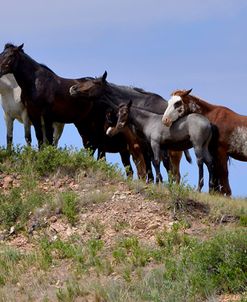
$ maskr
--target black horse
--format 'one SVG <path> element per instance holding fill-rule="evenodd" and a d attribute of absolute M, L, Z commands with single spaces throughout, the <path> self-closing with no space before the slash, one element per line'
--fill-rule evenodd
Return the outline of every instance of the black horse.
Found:
<path fill-rule="evenodd" d="M 160 117 L 160 123 L 164 112 L 167 107 L 167 102 L 160 96 L 156 94 L 142 90 L 142 89 L 116 85 L 106 81 L 107 74 L 106 71 L 102 77 L 94 79 L 89 79 L 84 82 L 74 85 L 70 89 L 71 95 L 91 98 L 98 103 L 106 104 L 111 107 L 116 111 L 118 111 L 118 106 L 123 103 L 127 104 L 132 99 L 132 110 L 135 110 L 136 119 L 142 112 L 151 113 L 148 115 L 155 115 L 156 117 Z M 164 158 L 164 149 L 160 144 L 160 140 L 157 133 L 157 139 L 150 139 L 153 137 L 152 132 L 157 129 L 153 129 L 152 124 L 148 123 L 148 119 L 143 119 L 141 125 L 135 127 L 136 135 L 148 144 L 153 153 L 154 160 L 153 161 L 156 173 L 156 182 L 163 180 L 160 172 L 160 160 Z M 177 169 L 179 172 L 179 166 L 182 152 L 178 151 L 173 153 L 176 158 L 178 167 Z M 192 161 L 187 150 L 186 151 L 186 157 L 189 162 Z"/>

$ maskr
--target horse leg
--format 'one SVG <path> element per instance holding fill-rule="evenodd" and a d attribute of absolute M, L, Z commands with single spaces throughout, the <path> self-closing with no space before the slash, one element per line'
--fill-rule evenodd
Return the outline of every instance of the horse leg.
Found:
<path fill-rule="evenodd" d="M 204 150 L 204 163 L 206 164 L 209 174 L 209 192 L 213 192 L 214 190 L 214 163 L 213 158 L 210 153 L 207 146 Z"/>
<path fill-rule="evenodd" d="M 105 151 L 104 151 L 99 147 L 98 149 L 97 160 L 99 160 L 106 157 L 106 155 Z"/>
<path fill-rule="evenodd" d="M 36 136 L 38 143 L 38 148 L 41 149 L 41 147 L 43 144 L 43 134 L 41 120 L 39 119 L 31 119 L 31 121 L 34 127 Z"/>
<path fill-rule="evenodd" d="M 134 162 L 136 166 L 137 170 L 138 177 L 141 179 L 145 179 L 146 175 L 146 166 L 143 154 L 139 144 L 137 142 L 132 145 L 133 144 L 129 144 L 130 149 L 133 159 Z"/>
<path fill-rule="evenodd" d="M 53 124 L 51 120 L 47 118 L 44 118 L 45 135 L 46 140 L 47 140 L 49 145 L 53 145 Z"/>
<path fill-rule="evenodd" d="M 227 163 L 228 159 L 228 156 L 224 148 L 218 148 L 216 167 L 216 168 L 219 174 L 220 189 L 220 193 L 229 196 L 231 195 L 231 190 L 228 177 L 228 167 Z"/>
<path fill-rule="evenodd" d="M 130 159 L 130 155 L 128 151 L 121 151 L 120 154 L 122 162 L 125 168 L 127 177 L 133 177 L 133 170 L 131 166 Z"/>
<path fill-rule="evenodd" d="M 199 173 L 198 185 L 197 189 L 200 193 L 201 191 L 201 190 L 204 184 L 203 169 L 203 154 L 201 148 L 195 147 L 194 146 L 195 153 L 197 160 L 197 162 Z"/>
<path fill-rule="evenodd" d="M 146 149 L 146 147 L 144 147 L 143 151 L 144 159 L 146 167 L 146 183 L 150 183 L 154 181 L 154 177 L 153 175 L 151 162 L 151 160 L 152 162 L 151 157 L 149 153 Z"/>
<path fill-rule="evenodd" d="M 64 124 L 63 123 L 59 123 L 55 122 L 57 123 L 53 123 L 53 144 L 56 148 L 58 144 L 58 142 L 62 134 L 64 128 Z"/>
<path fill-rule="evenodd" d="M 162 154 L 161 158 L 162 156 L 162 161 L 165 168 L 167 172 L 168 176 L 169 176 L 171 169 L 171 164 L 170 159 L 169 152 L 166 148 L 161 150 Z"/>
<path fill-rule="evenodd" d="M 29 145 L 30 147 L 31 143 L 31 123 L 28 115 L 27 110 L 24 110 L 22 114 L 22 120 L 24 124 L 25 139 L 28 146 Z"/>
<path fill-rule="evenodd" d="M 161 153 L 160 149 L 160 145 L 154 141 L 153 142 L 152 140 L 151 145 L 153 152 L 154 156 L 153 163 L 156 173 L 156 183 L 162 182 L 163 181 L 162 176 L 160 170 L 160 157 Z"/>
<path fill-rule="evenodd" d="M 10 151 L 12 146 L 13 140 L 13 127 L 14 119 L 8 115 L 5 114 L 5 120 L 7 131 L 6 142 L 7 140 L 7 150 L 9 150 Z"/>
<path fill-rule="evenodd" d="M 176 183 L 179 184 L 180 182 L 181 177 L 180 172 L 180 163 L 182 156 L 183 153 L 180 151 L 175 151 L 169 150 L 169 154 L 171 165 L 172 178 L 175 179 Z"/>

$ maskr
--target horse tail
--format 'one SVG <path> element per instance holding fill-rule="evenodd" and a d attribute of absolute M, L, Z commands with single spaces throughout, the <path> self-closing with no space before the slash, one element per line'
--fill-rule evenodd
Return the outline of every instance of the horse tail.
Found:
<path fill-rule="evenodd" d="M 220 192 L 221 188 L 221 185 L 219 181 L 220 174 L 221 172 L 219 167 L 218 166 L 218 156 L 219 156 L 218 152 L 219 132 L 218 127 L 212 124 L 211 125 L 212 135 L 208 148 L 211 155 L 213 159 L 213 177 L 214 189 L 216 192 Z"/>
<path fill-rule="evenodd" d="M 211 125 L 212 135 L 209 145 L 209 150 L 214 159 L 216 159 L 217 155 L 218 143 L 219 136 L 219 132 L 217 126 L 216 126 L 212 124 Z"/>
<path fill-rule="evenodd" d="M 192 163 L 192 159 L 190 155 L 189 150 L 185 150 L 184 153 L 185 156 L 188 163 L 189 161 L 190 165 Z"/>

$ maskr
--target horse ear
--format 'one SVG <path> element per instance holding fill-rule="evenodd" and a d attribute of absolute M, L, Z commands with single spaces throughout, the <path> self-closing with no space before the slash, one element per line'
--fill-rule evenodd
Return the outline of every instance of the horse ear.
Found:
<path fill-rule="evenodd" d="M 183 96 L 186 96 L 190 94 L 193 88 L 190 89 L 185 91 L 184 90 Z"/>
<path fill-rule="evenodd" d="M 130 108 L 132 104 L 132 100 L 130 99 L 127 105 L 128 107 L 129 108 Z"/>
<path fill-rule="evenodd" d="M 107 71 L 105 71 L 102 77 L 102 82 L 106 82 L 107 75 Z"/>
<path fill-rule="evenodd" d="M 21 45 L 17 47 L 19 49 L 17 50 L 22 50 L 24 45 L 24 43 L 21 44 Z"/>

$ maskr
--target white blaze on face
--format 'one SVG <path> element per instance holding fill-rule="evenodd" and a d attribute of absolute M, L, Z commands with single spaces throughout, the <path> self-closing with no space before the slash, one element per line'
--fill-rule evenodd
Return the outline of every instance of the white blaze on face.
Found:
<path fill-rule="evenodd" d="M 107 132 L 106 130 L 106 135 L 110 136 L 111 133 L 113 129 L 112 127 L 108 127 Z"/>
<path fill-rule="evenodd" d="M 177 103 L 177 102 L 182 100 L 180 96 L 175 95 L 171 97 L 168 102 L 168 106 L 164 113 L 163 118 L 163 119 L 168 118 L 172 120 L 170 121 L 174 121 L 179 118 L 177 110 L 175 109 L 174 104 Z"/>
<path fill-rule="evenodd" d="M 247 128 L 245 127 L 237 127 L 232 133 L 230 139 L 230 152 L 237 153 L 241 154 L 247 157 Z"/>

